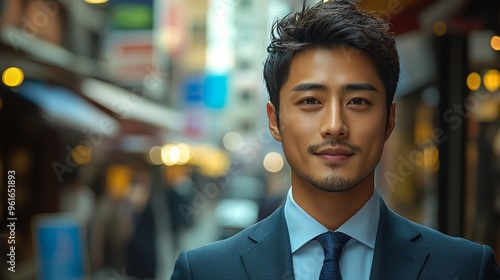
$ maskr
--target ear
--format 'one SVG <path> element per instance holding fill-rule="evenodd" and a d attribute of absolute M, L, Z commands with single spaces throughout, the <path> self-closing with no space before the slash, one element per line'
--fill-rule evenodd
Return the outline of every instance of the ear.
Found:
<path fill-rule="evenodd" d="M 387 121 L 385 135 L 385 139 L 387 142 L 387 140 L 391 134 L 395 126 L 396 105 L 395 103 L 391 103 L 391 108 L 389 112 L 389 116 Z"/>
<path fill-rule="evenodd" d="M 277 117 L 275 108 L 273 104 L 269 101 L 266 105 L 266 109 L 269 121 L 269 128 L 272 135 L 276 140 L 280 142 L 282 141 L 278 123 L 278 119 Z"/>

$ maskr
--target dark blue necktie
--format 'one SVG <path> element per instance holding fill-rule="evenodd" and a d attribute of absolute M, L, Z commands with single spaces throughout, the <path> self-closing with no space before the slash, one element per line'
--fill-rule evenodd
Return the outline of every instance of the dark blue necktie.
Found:
<path fill-rule="evenodd" d="M 324 252 L 324 260 L 320 275 L 319 280 L 341 280 L 342 278 L 340 273 L 339 262 L 343 247 L 349 241 L 351 237 L 343 233 L 339 232 L 333 232 L 329 231 L 320 235 L 315 239 L 322 245 Z"/>

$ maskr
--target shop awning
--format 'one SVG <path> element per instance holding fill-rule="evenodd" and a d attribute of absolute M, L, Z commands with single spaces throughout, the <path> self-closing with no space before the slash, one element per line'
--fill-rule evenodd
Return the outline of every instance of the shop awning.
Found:
<path fill-rule="evenodd" d="M 184 118 L 182 113 L 162 105 L 157 104 L 150 100 L 139 96 L 125 89 L 106 82 L 91 78 L 87 78 L 82 83 L 82 90 L 84 95 L 109 109 L 117 115 L 121 119 L 129 119 L 141 121 L 169 131 L 182 131 L 184 127 Z"/>
<path fill-rule="evenodd" d="M 118 121 L 97 108 L 86 100 L 70 90 L 60 85 L 53 85 L 45 83 L 41 81 L 33 80 L 25 80 L 16 90 L 18 94 L 40 107 L 43 112 L 43 117 L 49 122 L 56 123 L 73 129 L 99 132 L 106 136 L 112 137 L 118 134 L 120 126 Z"/>

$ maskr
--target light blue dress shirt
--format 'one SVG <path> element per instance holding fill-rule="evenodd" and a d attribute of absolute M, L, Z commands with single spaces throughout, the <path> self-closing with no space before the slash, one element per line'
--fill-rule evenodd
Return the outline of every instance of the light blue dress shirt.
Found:
<path fill-rule="evenodd" d="M 372 263 L 380 213 L 379 196 L 375 189 L 373 195 L 361 209 L 341 226 L 336 230 L 351 236 L 351 240 L 346 244 L 343 250 L 339 265 L 341 274 L 344 280 L 356 279 L 369 279 Z M 284 211 L 290 238 L 292 254 L 293 269 L 296 280 L 300 280 L 319 279 L 319 275 L 322 267 L 324 255 L 322 246 L 313 238 L 329 230 L 308 214 L 295 202 L 290 188 L 286 200 Z"/>

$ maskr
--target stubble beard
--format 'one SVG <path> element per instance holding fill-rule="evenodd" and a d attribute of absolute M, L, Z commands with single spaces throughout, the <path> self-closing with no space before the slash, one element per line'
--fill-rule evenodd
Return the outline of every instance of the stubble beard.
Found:
<path fill-rule="evenodd" d="M 295 170 L 295 173 L 298 175 L 312 186 L 319 190 L 327 192 L 334 192 L 336 193 L 345 192 L 358 186 L 360 182 L 370 175 L 368 174 L 363 175 L 356 178 L 348 178 L 344 176 L 340 175 L 333 174 L 322 178 L 315 178 L 310 174 L 305 174 L 299 171 L 300 170 Z M 327 165 L 333 170 L 343 165 L 335 163 Z"/>

